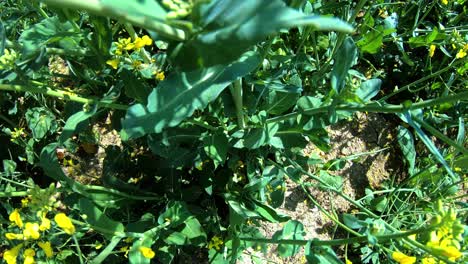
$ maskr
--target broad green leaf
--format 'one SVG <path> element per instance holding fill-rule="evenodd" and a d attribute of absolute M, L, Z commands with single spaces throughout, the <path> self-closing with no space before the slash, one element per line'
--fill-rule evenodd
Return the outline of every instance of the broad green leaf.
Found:
<path fill-rule="evenodd" d="M 450 167 L 447 163 L 444 158 L 440 153 L 438 149 L 432 141 L 421 128 L 419 124 L 413 121 L 412 115 L 422 116 L 422 110 L 416 110 L 418 111 L 406 112 L 398 115 L 403 121 L 407 123 L 414 128 L 416 134 L 422 141 L 433 155 L 434 155 L 436 159 L 444 168 L 452 179 L 453 180 L 458 180 L 458 177 L 453 172 Z"/>
<path fill-rule="evenodd" d="M 256 200 L 253 200 L 256 206 L 255 211 L 256 212 L 264 219 L 270 222 L 274 223 L 283 222 L 289 220 L 290 218 L 289 216 L 282 214 L 277 211 L 272 207 Z"/>
<path fill-rule="evenodd" d="M 328 189 L 332 188 L 337 190 L 341 190 L 343 185 L 343 179 L 339 176 L 332 175 L 327 172 L 323 170 L 322 169 L 319 173 L 319 177 L 324 183 L 322 184 L 321 182 L 319 185 L 321 188 Z"/>
<path fill-rule="evenodd" d="M 302 96 L 302 97 L 298 99 L 297 104 L 298 109 L 302 111 L 318 108 L 322 103 L 321 99 L 311 96 Z"/>
<path fill-rule="evenodd" d="M 3 160 L 3 167 L 4 173 L 8 176 L 12 176 L 14 173 L 16 169 L 17 165 L 15 161 L 11 160 Z"/>
<path fill-rule="evenodd" d="M 208 157 L 209 157 L 215 162 L 215 166 L 222 163 L 226 160 L 228 148 L 228 139 L 224 133 L 223 132 L 219 132 L 208 136 L 204 138 L 204 150 Z"/>
<path fill-rule="evenodd" d="M 68 139 L 72 137 L 73 134 L 77 134 L 84 130 L 88 124 L 87 120 L 96 114 L 97 108 L 98 107 L 93 107 L 93 109 L 89 111 L 80 111 L 74 114 L 68 118 L 64 126 L 61 134 L 59 138 L 59 142 L 62 144 Z"/>
<path fill-rule="evenodd" d="M 273 236 L 273 240 L 303 240 L 304 233 L 304 229 L 303 224 L 295 220 L 291 220 L 286 223 L 281 231 L 276 232 Z M 280 243 L 278 246 L 278 252 L 281 257 L 289 257 L 293 256 L 299 252 L 301 246 L 297 245 L 293 245 Z"/>
<path fill-rule="evenodd" d="M 112 9 L 117 11 L 123 15 L 138 16 L 147 19 L 153 19 L 159 21 L 165 21 L 167 13 L 163 7 L 159 3 L 159 1 L 153 0 L 140 0 L 136 1 L 120 0 L 101 0 L 100 2 L 107 8 Z"/>
<path fill-rule="evenodd" d="M 31 130 L 34 138 L 37 140 L 41 139 L 46 136 L 47 133 L 52 134 L 57 129 L 58 125 L 54 116 L 51 111 L 43 107 L 34 107 L 27 110 L 25 115 L 28 126 Z"/>
<path fill-rule="evenodd" d="M 114 235 L 119 233 L 123 234 L 124 228 L 123 224 L 111 219 L 90 200 L 85 198 L 81 198 L 78 202 L 78 206 L 81 214 L 86 214 L 86 222 L 91 225 L 92 228 L 98 230 L 109 238 L 113 237 Z"/>
<path fill-rule="evenodd" d="M 256 54 L 250 52 L 243 57 L 238 61 L 228 66 L 216 66 L 187 73 L 175 73 L 159 84 L 148 97 L 148 103 L 146 107 L 142 104 L 138 104 L 130 107 L 125 118 L 122 122 L 122 125 L 129 138 L 137 138 L 149 133 L 160 133 L 164 128 L 176 126 L 186 118 L 192 115 L 195 110 L 202 109 L 206 107 L 208 103 L 216 99 L 221 92 L 233 81 L 251 72 L 260 62 L 260 57 Z"/>
<path fill-rule="evenodd" d="M 39 53 L 41 49 L 54 44 L 68 51 L 72 51 L 77 49 L 82 38 L 79 33 L 75 33 L 71 22 L 61 22 L 58 17 L 54 16 L 54 17 L 47 18 L 23 31 L 18 40 L 23 45 L 22 54 L 23 58 L 28 59 Z"/>
<path fill-rule="evenodd" d="M 133 243 L 128 255 L 129 263 L 134 264 L 147 264 L 151 263 L 151 259 L 144 257 L 140 251 L 140 247 L 146 247 L 151 248 L 153 243 L 152 239 L 148 237 L 144 237 L 143 239 L 138 239 Z"/>
<path fill-rule="evenodd" d="M 410 175 L 414 174 L 416 154 L 413 137 L 410 131 L 406 128 L 402 126 L 398 126 L 398 143 L 402 151 L 403 155 L 408 163 L 408 170 Z"/>
<path fill-rule="evenodd" d="M 205 244 L 206 244 L 206 234 L 203 228 L 198 220 L 193 216 L 191 216 L 184 222 L 185 226 L 180 232 L 188 239 L 190 245 L 197 246 L 201 246 Z"/>
<path fill-rule="evenodd" d="M 356 217 L 354 215 L 348 214 L 343 214 L 343 221 L 345 225 L 353 229 L 358 229 L 365 226 L 365 222 L 364 225 L 361 220 L 360 220 Z"/>
<path fill-rule="evenodd" d="M 385 29 L 384 26 L 379 26 L 374 29 L 370 29 L 370 31 L 365 34 L 360 40 L 356 42 L 357 47 L 362 51 L 360 52 L 374 54 L 378 52 L 382 46 L 383 44 L 383 37 L 395 32 L 395 30 L 393 29 Z"/>
<path fill-rule="evenodd" d="M 159 261 L 164 264 L 168 264 L 172 263 L 173 259 L 177 252 L 175 247 L 163 246 L 164 247 L 159 247 L 156 252 L 157 257 L 158 261 Z"/>
<path fill-rule="evenodd" d="M 363 102 L 367 102 L 375 96 L 377 95 L 380 90 L 382 82 L 380 79 L 371 79 L 361 83 L 361 84 L 359 88 L 357 89 L 356 94 Z"/>
<path fill-rule="evenodd" d="M 314 240 L 311 240 L 305 247 L 305 255 L 308 262 L 309 263 L 331 264 L 343 264 L 343 262 L 339 259 L 334 251 L 331 247 L 327 246 L 313 246 Z"/>
<path fill-rule="evenodd" d="M 381 196 L 376 198 L 371 201 L 371 205 L 373 208 L 375 210 L 382 213 L 383 212 L 384 212 L 386 208 L 388 203 L 388 199 L 384 196 Z"/>
<path fill-rule="evenodd" d="M 269 90 L 264 103 L 261 108 L 261 109 L 265 110 L 268 114 L 278 115 L 283 113 L 295 105 L 300 95 L 299 93 L 290 93 L 280 92 L 272 90 Z"/>
<path fill-rule="evenodd" d="M 147 102 L 148 95 L 150 94 L 152 90 L 141 78 L 137 78 L 134 73 L 130 72 L 131 71 L 124 69 L 120 74 L 120 76 L 124 85 L 125 93 L 128 97 L 136 99 L 138 103 L 146 104 Z"/>
<path fill-rule="evenodd" d="M 355 44 L 351 37 L 347 37 L 338 51 L 335 57 L 333 68 L 331 74 L 331 86 L 336 93 L 339 94 L 343 88 L 345 84 L 345 80 L 348 74 L 348 71 L 355 62 L 357 58 L 357 49 Z"/>
<path fill-rule="evenodd" d="M 174 227 L 178 226 L 182 224 L 192 215 L 184 202 L 175 201 L 171 201 L 167 204 L 167 208 L 164 213 L 159 216 L 158 221 L 159 224 L 162 224 L 168 221 L 170 222 L 170 226 Z"/>
<path fill-rule="evenodd" d="M 463 170 L 468 170 L 468 155 L 463 155 L 455 160 L 454 165 L 454 166 L 462 169 Z"/>
<path fill-rule="evenodd" d="M 6 33 L 5 28 L 3 24 L 2 20 L 0 20 L 0 55 L 1 57 L 4 53 L 5 46 L 6 42 Z"/>
<path fill-rule="evenodd" d="M 241 1 L 237 0 L 226 0 L 224 1 L 212 1 L 207 4 L 202 1 L 198 2 L 198 7 L 194 8 L 192 13 L 194 24 L 200 28 L 200 33 L 184 43 L 173 43 L 170 47 L 172 61 L 184 69 L 192 69 L 228 63 L 233 61 L 255 44 L 282 29 L 288 29 L 294 27 L 307 25 L 316 30 L 336 30 L 346 32 L 352 32 L 352 27 L 341 20 L 334 18 L 318 16 L 307 16 L 297 10 L 287 7 L 282 0 L 272 0 L 268 1 L 258 0 Z"/>

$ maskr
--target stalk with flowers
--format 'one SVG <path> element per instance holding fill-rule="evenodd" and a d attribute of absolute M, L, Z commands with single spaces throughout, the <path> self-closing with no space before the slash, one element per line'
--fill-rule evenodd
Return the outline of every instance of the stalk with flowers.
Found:
<path fill-rule="evenodd" d="M 158 0 L 136 1 L 84 0 L 43 0 L 39 1 L 5 1 L 0 4 L 0 133 L 2 165 L 0 176 L 0 254 L 4 263 L 235 263 L 240 260 L 261 262 L 274 258 L 285 263 L 463 263 L 467 261 L 466 194 L 467 151 L 466 128 L 468 28 L 464 1 L 402 2 L 278 0 Z M 389 140 L 384 147 L 363 153 L 327 158 L 335 145 L 329 132 L 334 126 L 355 120 L 358 112 L 383 116 L 389 132 L 376 140 Z M 377 184 L 345 178 L 345 168 L 364 166 L 363 160 L 385 151 L 398 157 L 398 165 Z M 311 238 L 310 221 L 284 209 L 293 191 L 300 192 L 310 206 L 328 220 L 334 231 L 328 230 L 329 239 Z M 337 200 L 350 205 L 347 211 L 336 210 Z M 265 233 L 266 221 L 276 225 L 278 230 Z M 334 197 L 328 202 L 317 196 L 319 192 Z M 357 192 L 349 193 L 348 182 Z"/>

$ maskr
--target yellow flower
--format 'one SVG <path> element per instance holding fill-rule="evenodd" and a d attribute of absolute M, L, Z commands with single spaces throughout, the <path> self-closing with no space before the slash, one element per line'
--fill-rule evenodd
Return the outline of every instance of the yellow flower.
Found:
<path fill-rule="evenodd" d="M 140 249 L 139 250 L 144 257 L 150 259 L 154 258 L 155 254 L 155 253 L 151 248 L 142 246 L 138 248 Z"/>
<path fill-rule="evenodd" d="M 448 4 L 448 0 L 441 0 L 441 2 L 443 5 L 447 5 Z"/>
<path fill-rule="evenodd" d="M 120 62 L 120 59 L 111 59 L 113 60 L 108 60 L 107 59 L 106 64 L 111 66 L 113 69 L 117 69 Z"/>
<path fill-rule="evenodd" d="M 33 239 L 35 240 L 39 238 L 40 237 L 39 228 L 39 224 L 37 223 L 33 223 L 27 222 L 25 225 L 25 229 L 23 230 L 23 234 L 25 239 Z"/>
<path fill-rule="evenodd" d="M 436 264 L 438 263 L 437 260 L 431 257 L 425 257 L 427 258 L 423 258 L 421 261 L 422 264 Z"/>
<path fill-rule="evenodd" d="M 345 264 L 353 264 L 350 260 L 346 258 L 345 260 Z"/>
<path fill-rule="evenodd" d="M 435 45 L 431 45 L 429 49 L 429 57 L 431 57 L 432 58 L 435 52 L 436 48 L 436 46 Z"/>
<path fill-rule="evenodd" d="M 132 50 L 134 47 L 134 43 L 132 43 L 130 36 L 129 38 L 123 39 L 123 38 L 118 40 L 118 41 L 116 44 L 117 47 L 116 50 L 115 54 L 117 55 L 121 55 L 123 50 Z"/>
<path fill-rule="evenodd" d="M 214 249 L 219 250 L 220 250 L 222 245 L 224 244 L 224 243 L 220 237 L 218 236 L 213 236 L 211 240 L 208 245 L 208 249 L 216 248 Z"/>
<path fill-rule="evenodd" d="M 157 71 L 159 72 L 155 72 L 155 76 L 156 80 L 157 80 L 161 81 L 165 79 L 165 75 L 164 71 Z"/>
<path fill-rule="evenodd" d="M 456 58 L 464 58 L 467 54 L 467 53 L 464 49 L 460 49 L 456 55 Z"/>
<path fill-rule="evenodd" d="M 35 262 L 34 258 L 35 254 L 35 251 L 33 249 L 29 248 L 30 249 L 26 249 L 23 254 L 24 258 L 24 264 L 34 264 Z"/>
<path fill-rule="evenodd" d="M 25 197 L 27 198 L 23 198 L 21 201 L 22 207 L 27 207 L 27 206 L 29 203 L 29 198 Z"/>
<path fill-rule="evenodd" d="M 23 240 L 24 238 L 23 234 L 7 233 L 6 232 L 5 237 L 9 240 Z"/>
<path fill-rule="evenodd" d="M 51 225 L 51 221 L 47 218 L 44 215 L 42 218 L 40 228 L 39 226 L 40 231 L 44 231 L 50 229 Z"/>
<path fill-rule="evenodd" d="M 50 242 L 46 241 L 48 242 L 39 242 L 37 243 L 39 247 L 43 250 L 47 258 L 51 258 L 53 255 L 53 250 Z"/>
<path fill-rule="evenodd" d="M 13 221 L 17 226 L 21 228 L 23 227 L 23 223 L 20 215 L 18 209 L 16 209 L 9 215 L 9 219 L 12 223 Z"/>
<path fill-rule="evenodd" d="M 136 50 L 145 46 L 148 46 L 152 44 L 152 40 L 149 36 L 145 35 L 142 38 L 138 37 L 135 39 L 134 44 L 134 49 Z"/>
<path fill-rule="evenodd" d="M 71 235 L 75 233 L 75 227 L 69 218 L 63 213 L 58 213 L 54 218 L 54 219 L 58 226 L 64 230 L 67 234 Z"/>
<path fill-rule="evenodd" d="M 6 262 L 8 264 L 16 264 L 16 259 L 18 255 L 20 250 L 23 246 L 23 244 L 20 244 L 16 246 L 9 250 L 6 250 L 3 254 L 3 258 Z"/>
<path fill-rule="evenodd" d="M 416 262 L 416 257 L 414 257 L 408 256 L 403 253 L 397 251 L 392 253 L 392 258 L 396 261 L 401 264 L 412 264 Z"/>

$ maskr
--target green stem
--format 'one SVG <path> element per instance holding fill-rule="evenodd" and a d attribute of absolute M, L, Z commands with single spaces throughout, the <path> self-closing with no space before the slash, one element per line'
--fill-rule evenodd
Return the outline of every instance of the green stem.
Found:
<path fill-rule="evenodd" d="M 459 144 L 443 134 L 433 127 L 421 119 L 417 118 L 418 117 L 413 116 L 413 119 L 432 134 L 449 145 L 453 147 L 457 150 L 464 154 L 468 154 L 468 150 L 461 146 Z"/>
<path fill-rule="evenodd" d="M 73 237 L 72 235 L 73 239 L 73 240 L 75 244 L 77 251 L 80 262 L 80 264 L 84 264 L 85 263 L 83 259 L 83 254 L 82 254 L 78 240 L 74 234 Z"/>
<path fill-rule="evenodd" d="M 389 224 L 385 221 L 379 216 L 375 214 L 345 194 L 341 191 L 331 186 L 320 178 L 306 171 L 298 164 L 290 158 L 286 157 L 289 163 L 301 172 L 309 177 L 314 180 L 320 183 L 324 186 L 330 191 L 335 193 L 357 208 L 358 208 L 372 218 L 381 220 L 387 229 L 395 233 L 401 233 L 400 231 Z M 446 257 L 434 252 L 428 247 L 414 240 L 410 239 L 406 237 L 402 237 L 402 241 L 427 253 L 432 255 L 438 259 L 444 261 L 448 263 L 454 263 Z M 283 171 L 287 175 L 289 174 L 281 167 L 278 168 Z"/>
<path fill-rule="evenodd" d="M 300 112 L 293 112 L 285 115 L 267 119 L 267 123 L 279 122 L 285 120 L 291 119 L 296 117 L 302 114 L 308 115 L 312 115 L 320 113 L 329 112 L 330 110 L 341 111 L 364 111 L 368 112 L 391 113 L 402 113 L 409 110 L 413 110 L 442 104 L 446 103 L 450 103 L 468 99 L 468 91 L 452 95 L 423 101 L 422 102 L 414 103 L 408 106 L 401 104 L 397 105 L 387 104 L 382 105 L 376 102 L 371 103 L 366 105 L 328 105 L 316 108 L 310 109 L 306 109 Z"/>
<path fill-rule="evenodd" d="M 17 191 L 15 192 L 0 192 L 0 198 L 19 197 L 23 197 L 28 195 L 28 192 L 26 191 Z"/>
<path fill-rule="evenodd" d="M 236 109 L 236 112 L 238 124 L 240 129 L 244 129 L 245 125 L 244 120 L 243 106 L 242 95 L 242 81 L 239 77 L 239 79 L 235 81 L 231 86 L 230 84 L 230 89 Z"/>
<path fill-rule="evenodd" d="M 319 240 L 315 239 L 311 241 L 311 246 L 334 246 L 350 244 L 355 243 L 366 242 L 369 237 L 360 235 L 360 236 L 349 238 L 329 240 Z M 244 237 L 240 237 L 241 240 L 255 242 L 274 244 L 298 245 L 303 246 L 307 244 L 309 240 L 280 239 L 257 238 Z M 401 232 L 385 235 L 380 235 L 374 236 L 379 242 L 383 242 L 388 240 L 402 238 L 406 238 L 411 235 L 416 234 L 428 232 L 432 228 L 425 227 L 417 229 L 403 232 Z"/>
<path fill-rule="evenodd" d="M 434 78 L 447 71 L 454 67 L 458 66 L 464 60 L 458 60 L 442 69 L 439 70 L 433 73 L 413 82 L 402 87 L 396 91 L 393 92 L 385 96 L 377 101 L 382 102 L 395 95 L 402 92 L 407 90 L 411 87 L 430 79 Z"/>
<path fill-rule="evenodd" d="M 119 110 L 127 110 L 129 106 L 125 105 L 119 104 L 102 101 L 98 99 L 82 97 L 78 95 L 71 92 L 59 90 L 54 90 L 50 88 L 43 88 L 26 86 L 20 85 L 4 84 L 0 84 L 0 90 L 8 91 L 21 92 L 27 92 L 36 93 L 59 98 L 65 100 L 72 101 L 85 104 L 96 104 L 101 107 L 104 107 Z"/>
<path fill-rule="evenodd" d="M 186 39 L 186 35 L 185 31 L 176 28 L 154 19 L 149 19 L 148 17 L 141 15 L 134 15 L 127 13 L 123 10 L 114 9 L 111 7 L 104 4 L 98 0 L 43 0 L 47 5 L 56 6 L 56 7 L 83 10 L 98 15 L 111 17 L 125 21 L 140 27 L 155 31 L 159 34 L 178 41 L 182 41 Z M 161 17 L 161 21 L 166 19 Z"/>

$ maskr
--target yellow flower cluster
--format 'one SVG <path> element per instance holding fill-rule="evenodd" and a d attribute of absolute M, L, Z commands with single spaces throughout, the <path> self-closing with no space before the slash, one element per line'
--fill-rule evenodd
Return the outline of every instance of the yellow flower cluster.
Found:
<path fill-rule="evenodd" d="M 18 54 L 13 50 L 4 49 L 4 53 L 1 57 L 0 55 L 0 70 L 10 69 L 13 68 L 15 60 L 18 58 Z"/>
<path fill-rule="evenodd" d="M 444 208 L 441 201 L 439 200 L 436 207 L 437 215 L 433 219 L 433 224 L 439 225 L 438 229 L 431 232 L 429 241 L 425 244 L 436 253 L 446 257 L 451 261 L 455 261 L 463 255 L 460 251 L 461 247 L 460 242 L 463 240 L 462 235 L 464 231 L 464 225 L 457 219 L 457 215 L 453 208 L 448 209 Z M 422 259 L 422 263 L 426 264 L 433 263 L 440 263 L 434 258 L 429 256 Z"/>
<path fill-rule="evenodd" d="M 219 251 L 221 248 L 221 247 L 224 243 L 222 239 L 218 236 L 213 236 L 211 240 L 208 245 L 208 249 L 210 249 L 214 248 Z"/>
<path fill-rule="evenodd" d="M 115 48 L 114 55 L 115 55 L 119 56 L 110 60 L 106 61 L 106 64 L 111 66 L 113 69 L 117 69 L 121 61 L 119 57 L 123 55 L 125 51 L 138 50 L 143 47 L 152 45 L 153 41 L 152 40 L 149 36 L 145 35 L 142 37 L 136 37 L 134 41 L 132 42 L 131 38 L 120 38 L 117 42 L 113 43 L 115 44 Z M 137 62 L 141 63 L 142 62 L 136 61 Z"/>
<path fill-rule="evenodd" d="M 37 216 L 40 220 L 40 222 L 23 222 L 19 209 L 14 209 L 9 215 L 9 221 L 15 226 L 21 229 L 22 233 L 13 233 L 9 232 L 4 235 L 9 240 L 17 240 L 24 241 L 3 253 L 3 258 L 7 264 L 16 264 L 17 258 L 21 250 L 24 246 L 33 245 L 28 241 L 32 241 L 40 239 L 41 233 L 51 229 L 51 222 L 47 217 L 47 212 L 41 211 L 37 212 Z M 71 235 L 75 232 L 75 227 L 69 218 L 64 213 L 58 213 L 54 218 L 56 224 L 68 234 Z M 47 258 L 51 258 L 53 254 L 52 244 L 48 241 L 40 241 L 36 243 L 44 252 Z M 35 256 L 35 252 L 33 248 L 24 249 L 23 255 L 24 263 L 35 263 L 34 256 Z"/>
<path fill-rule="evenodd" d="M 435 210 L 437 214 L 432 220 L 432 225 L 436 225 L 438 229 L 431 231 L 429 240 L 426 242 L 426 246 L 435 254 L 432 255 L 439 255 L 447 258 L 451 261 L 456 261 L 464 255 L 460 252 L 461 248 L 460 243 L 463 239 L 462 235 L 465 228 L 463 224 L 457 219 L 457 215 L 453 208 L 444 208 L 441 200 L 437 201 Z M 400 264 L 412 264 L 416 262 L 416 257 L 410 256 L 407 255 L 398 251 L 392 252 L 392 258 Z M 445 262 L 440 261 L 431 255 L 422 257 L 421 262 L 423 264 L 441 264 Z"/>
<path fill-rule="evenodd" d="M 456 58 L 464 58 L 468 53 L 468 44 L 466 44 L 460 49 L 459 50 L 457 54 L 456 53 Z"/>

